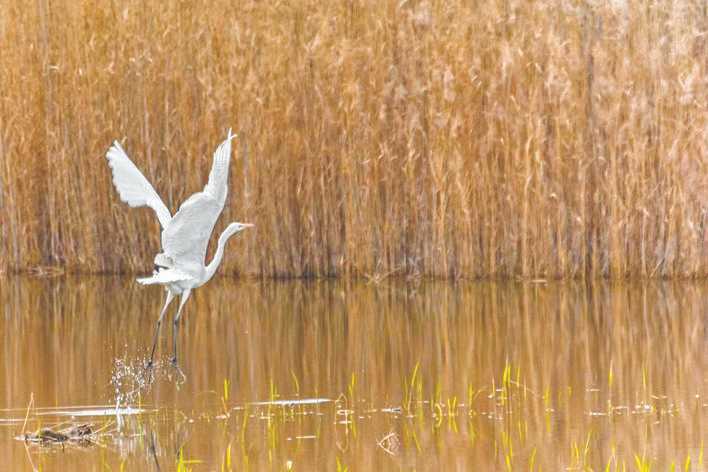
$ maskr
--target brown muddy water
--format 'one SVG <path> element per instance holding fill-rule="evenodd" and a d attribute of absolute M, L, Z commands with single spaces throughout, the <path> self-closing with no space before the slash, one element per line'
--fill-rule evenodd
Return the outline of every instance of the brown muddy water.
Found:
<path fill-rule="evenodd" d="M 706 470 L 706 431 L 708 424 L 706 325 L 708 283 L 662 282 L 623 285 L 566 283 L 427 283 L 245 282 L 222 277 L 198 290 L 186 306 L 179 344 L 184 380 L 168 364 L 171 322 L 163 330 L 159 355 L 162 361 L 151 384 L 141 368 L 163 298 L 161 289 L 140 287 L 127 278 L 0 278 L 0 470 L 183 470 L 206 471 L 247 470 L 672 470 Z M 44 444 L 21 439 L 44 428 L 62 431 L 88 423 L 91 434 L 86 440 Z"/>

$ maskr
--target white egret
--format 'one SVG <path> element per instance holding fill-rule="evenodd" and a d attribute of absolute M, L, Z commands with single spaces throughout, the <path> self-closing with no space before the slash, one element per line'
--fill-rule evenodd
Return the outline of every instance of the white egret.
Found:
<path fill-rule="evenodd" d="M 113 177 L 113 181 L 122 201 L 133 207 L 148 206 L 154 210 L 162 227 L 161 240 L 163 252 L 156 255 L 153 276 L 136 279 L 140 284 L 162 284 L 166 290 L 166 299 L 157 322 L 148 368 L 152 365 L 162 321 L 171 302 L 177 294 L 181 296 L 179 307 L 174 319 L 172 364 L 177 365 L 177 348 L 178 326 L 183 308 L 193 289 L 202 286 L 212 278 L 223 258 L 225 244 L 231 236 L 253 225 L 235 222 L 228 225 L 219 238 L 215 255 L 209 264 L 205 266 L 205 257 L 210 237 L 216 222 L 223 209 L 226 200 L 231 146 L 231 140 L 235 137 L 229 129 L 227 139 L 219 145 L 213 156 L 213 162 L 208 181 L 203 191 L 190 196 L 173 216 L 150 183 L 129 158 L 119 143 L 115 140 L 106 155 Z"/>

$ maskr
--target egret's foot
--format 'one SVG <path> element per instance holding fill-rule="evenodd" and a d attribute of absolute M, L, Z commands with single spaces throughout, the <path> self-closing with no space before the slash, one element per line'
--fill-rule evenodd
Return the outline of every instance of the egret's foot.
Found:
<path fill-rule="evenodd" d="M 182 384 L 186 381 L 186 376 L 178 364 L 176 358 L 172 357 L 170 361 L 171 361 L 172 366 L 176 372 L 177 373 L 177 377 L 176 382 L 178 386 Z"/>
<path fill-rule="evenodd" d="M 152 358 L 146 362 L 145 363 L 145 369 L 144 371 L 146 375 L 146 379 L 149 384 L 153 383 L 155 379 L 155 364 Z"/>
<path fill-rule="evenodd" d="M 158 363 L 159 362 L 155 362 L 153 358 L 150 358 L 145 364 L 145 370 L 148 374 L 152 375 L 153 374 Z"/>

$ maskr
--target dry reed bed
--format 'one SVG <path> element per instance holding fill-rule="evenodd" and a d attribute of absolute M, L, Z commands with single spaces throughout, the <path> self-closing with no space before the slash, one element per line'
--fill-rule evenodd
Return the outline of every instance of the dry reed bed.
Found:
<path fill-rule="evenodd" d="M 644 2 L 518 1 L 446 2 L 300 1 L 284 2 L 111 2 L 100 0 L 25 3 L 9 0 L 0 10 L 0 266 L 12 271 L 57 265 L 69 271 L 112 272 L 147 270 L 159 246 L 158 225 L 150 210 L 134 211 L 118 201 L 102 156 L 113 138 L 118 138 L 172 208 L 205 183 L 213 150 L 229 125 L 241 134 L 231 176 L 231 193 L 224 219 L 254 222 L 258 228 L 231 244 L 224 271 L 266 276 L 384 275 L 389 274 L 478 277 L 695 277 L 708 275 L 708 161 L 707 6 L 700 0 Z"/>

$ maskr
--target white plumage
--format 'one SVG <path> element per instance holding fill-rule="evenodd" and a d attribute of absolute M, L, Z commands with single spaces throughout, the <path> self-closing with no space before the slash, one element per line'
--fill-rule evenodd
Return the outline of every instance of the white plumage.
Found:
<path fill-rule="evenodd" d="M 181 295 L 180 305 L 174 320 L 174 346 L 173 363 L 177 363 L 177 351 L 176 342 L 178 331 L 178 324 L 184 304 L 189 297 L 192 289 L 199 287 L 211 279 L 222 260 L 226 241 L 234 234 L 254 225 L 232 222 L 219 237 L 217 249 L 212 261 L 205 266 L 206 252 L 213 229 L 223 209 L 228 191 L 228 178 L 232 139 L 236 136 L 229 130 L 227 138 L 218 147 L 213 157 L 213 162 L 208 181 L 202 192 L 194 194 L 184 201 L 173 217 L 164 203 L 150 183 L 134 164 L 117 141 L 109 149 L 106 156 L 113 175 L 113 181 L 121 200 L 133 207 L 148 206 L 154 210 L 162 227 L 161 239 L 163 252 L 155 256 L 155 271 L 152 276 L 138 279 L 140 284 L 160 284 L 166 286 L 167 294 L 165 303 L 158 320 L 149 365 L 152 363 L 162 320 L 171 301 L 177 295 Z"/>
<path fill-rule="evenodd" d="M 128 157 L 124 150 L 118 142 L 114 141 L 113 145 L 109 150 L 106 155 L 113 174 L 113 182 L 120 195 L 121 200 L 133 207 L 147 206 L 152 208 L 156 213 L 162 227 L 165 228 L 171 220 L 171 214 L 150 183 Z"/>

